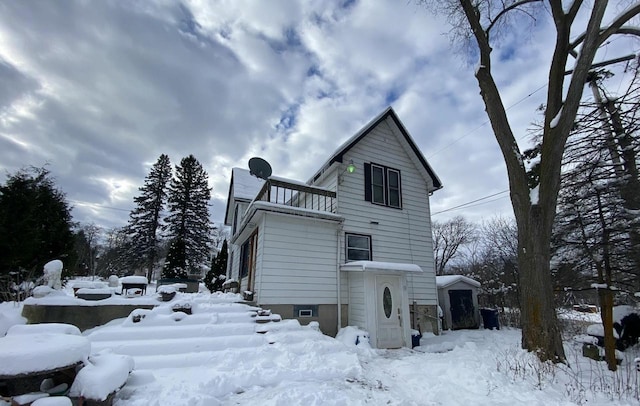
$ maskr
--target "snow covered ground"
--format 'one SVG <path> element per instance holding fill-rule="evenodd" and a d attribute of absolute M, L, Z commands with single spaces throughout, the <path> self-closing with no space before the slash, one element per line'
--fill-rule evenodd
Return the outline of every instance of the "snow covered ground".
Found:
<path fill-rule="evenodd" d="M 565 344 L 570 365 L 555 366 L 539 363 L 534 356 L 520 349 L 520 331 L 515 329 L 490 330 L 464 330 L 423 337 L 417 349 L 373 350 L 364 345 L 356 346 L 351 333 L 339 340 L 322 335 L 313 325 L 304 327 L 291 320 L 262 324 L 254 323 L 255 308 L 234 302 L 238 296 L 210 294 L 183 294 L 151 311 L 138 310 L 126 319 L 121 319 L 83 333 L 90 342 L 92 355 L 112 352 L 133 357 L 135 367 L 122 390 L 116 396 L 115 405 L 391 405 L 637 405 L 640 399 L 639 386 L 640 376 L 632 362 L 639 350 L 628 352 L 618 373 L 607 372 L 605 364 L 582 357 L 580 344 L 570 340 Z M 20 305 L 0 303 L 0 337 L 6 325 L 25 322 L 19 317 Z M 192 314 L 173 312 L 171 306 L 176 303 L 189 304 Z"/>

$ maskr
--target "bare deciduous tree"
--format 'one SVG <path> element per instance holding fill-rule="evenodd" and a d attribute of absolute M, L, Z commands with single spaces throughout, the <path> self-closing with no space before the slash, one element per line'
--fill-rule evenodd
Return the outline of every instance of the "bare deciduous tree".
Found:
<path fill-rule="evenodd" d="M 444 275 L 447 264 L 458 255 L 462 246 L 473 241 L 475 237 L 475 225 L 465 219 L 461 216 L 457 216 L 444 222 L 433 221 L 432 226 L 434 250 L 435 266 L 437 275 Z"/>
<path fill-rule="evenodd" d="M 479 61 L 475 74 L 490 123 L 506 164 L 510 188 L 510 196 L 518 229 L 518 254 L 520 297 L 522 316 L 522 348 L 535 352 L 542 361 L 565 362 L 565 356 L 555 308 L 550 267 L 550 244 L 560 182 L 562 157 L 597 50 L 611 36 L 618 33 L 640 35 L 640 30 L 624 25 L 640 13 L 640 3 L 635 2 L 608 24 L 602 22 L 609 3 L 604 0 L 589 2 L 577 0 L 568 3 L 557 0 L 505 0 L 498 2 L 487 0 L 466 0 L 434 1 L 424 0 L 423 2 L 446 14 L 453 27 L 454 37 L 469 39 L 478 51 Z M 542 137 L 538 184 L 532 186 L 507 114 L 503 100 L 493 75 L 493 36 L 506 18 L 519 12 L 540 17 L 546 15 L 536 7 L 546 7 L 555 27 L 555 43 L 549 69 L 546 105 Z M 579 12 L 589 16 L 584 26 L 580 27 L 577 18 Z M 568 66 L 572 66 L 570 76 L 565 73 Z M 572 40 L 572 33 L 583 33 Z"/>

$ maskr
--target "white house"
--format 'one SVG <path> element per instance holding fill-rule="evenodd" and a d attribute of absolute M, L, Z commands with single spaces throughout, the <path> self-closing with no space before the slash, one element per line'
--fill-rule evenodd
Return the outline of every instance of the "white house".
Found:
<path fill-rule="evenodd" d="M 410 328 L 437 331 L 437 294 L 433 256 L 429 196 L 443 186 L 440 181 L 393 110 L 388 108 L 342 145 L 306 183 L 272 176 L 266 182 L 251 176 L 248 170 L 233 168 L 224 223 L 232 228 L 228 277 L 240 282 L 240 290 L 253 292 L 253 299 L 261 307 L 268 308 L 286 318 L 296 318 L 303 324 L 316 320 L 325 334 L 335 335 L 339 326 L 356 325 L 369 331 L 372 345 L 379 348 L 393 348 L 411 345 Z"/>

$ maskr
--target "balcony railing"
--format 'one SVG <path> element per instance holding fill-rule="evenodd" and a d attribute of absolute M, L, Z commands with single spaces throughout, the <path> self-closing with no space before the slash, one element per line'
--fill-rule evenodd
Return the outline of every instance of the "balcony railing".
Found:
<path fill-rule="evenodd" d="M 267 180 L 255 199 L 255 201 L 264 201 L 287 206 L 327 212 L 336 213 L 336 192 L 303 184 L 293 183 L 278 179 L 271 179 Z"/>

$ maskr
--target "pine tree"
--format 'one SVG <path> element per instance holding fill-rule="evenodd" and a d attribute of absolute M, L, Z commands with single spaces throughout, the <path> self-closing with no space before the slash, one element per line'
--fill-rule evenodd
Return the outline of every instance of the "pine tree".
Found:
<path fill-rule="evenodd" d="M 137 206 L 131 213 L 127 230 L 130 242 L 128 253 L 129 257 L 137 259 L 138 265 L 146 268 L 147 278 L 151 280 L 154 266 L 157 260 L 159 240 L 158 235 L 161 225 L 161 213 L 164 209 L 167 198 L 167 185 L 171 177 L 171 167 L 169 157 L 163 153 L 152 167 L 142 187 L 139 188 L 141 194 L 133 199 Z"/>
<path fill-rule="evenodd" d="M 0 186 L 0 276 L 13 272 L 25 271 L 34 275 L 41 275 L 44 264 L 52 259 L 63 258 L 66 264 L 74 263 L 75 259 L 71 211 L 63 192 L 57 189 L 47 168 L 29 168 L 8 176 L 6 184 Z"/>
<path fill-rule="evenodd" d="M 187 273 L 188 265 L 185 248 L 185 243 L 183 239 L 179 238 L 173 240 L 169 248 L 162 273 L 162 278 L 167 279 L 185 279 L 188 277 Z"/>
<path fill-rule="evenodd" d="M 222 290 L 222 286 L 226 279 L 226 271 L 228 259 L 228 249 L 227 242 L 225 239 L 219 253 L 213 258 L 210 271 L 207 274 L 204 281 L 206 286 L 211 292 L 220 291 Z"/>
<path fill-rule="evenodd" d="M 181 159 L 180 165 L 176 165 L 175 177 L 171 180 L 168 199 L 170 212 L 167 222 L 168 235 L 172 241 L 182 241 L 184 245 L 185 260 L 184 265 L 189 274 L 200 274 L 205 266 L 210 249 L 212 226 L 209 217 L 208 203 L 210 199 L 211 190 L 208 186 L 208 175 L 201 165 L 193 155 Z"/>

